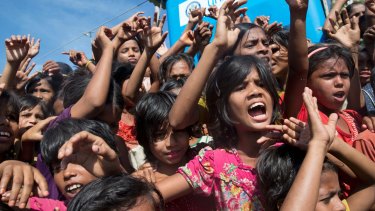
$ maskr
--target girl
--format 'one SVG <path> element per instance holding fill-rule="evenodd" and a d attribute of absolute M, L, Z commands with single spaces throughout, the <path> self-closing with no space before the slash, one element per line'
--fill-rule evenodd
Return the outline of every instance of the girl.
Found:
<path fill-rule="evenodd" d="M 168 92 L 159 92 L 155 93 L 149 93 L 142 98 L 137 105 L 136 110 L 136 129 L 143 132 L 137 133 L 137 139 L 144 150 L 146 157 L 146 162 L 150 163 L 154 168 L 155 183 L 163 181 L 176 172 L 179 167 L 184 165 L 194 156 L 189 147 L 190 128 L 179 130 L 173 130 L 168 123 L 168 114 L 175 100 L 175 95 Z M 189 195 L 172 201 L 166 204 L 166 210 L 212 210 L 213 207 L 210 198 L 204 198 L 191 194 Z M 142 174 L 144 172 L 139 170 L 138 174 Z"/>
<path fill-rule="evenodd" d="M 191 73 L 194 67 L 194 63 L 193 58 L 187 55 L 187 54 L 179 53 L 181 54 L 173 55 L 168 57 L 161 63 L 159 71 L 159 80 L 163 85 L 168 79 L 173 78 L 178 79 L 184 77 L 188 77 Z"/>
<path fill-rule="evenodd" d="M 206 95 L 210 114 L 210 124 L 216 150 L 207 149 L 200 152 L 199 156 L 188 162 L 186 166 L 179 169 L 178 173 L 157 185 L 166 201 L 194 191 L 206 195 L 215 194 L 216 210 L 237 210 L 241 209 L 258 210 L 263 210 L 260 195 L 256 187 L 256 173 L 255 166 L 261 147 L 261 142 L 275 133 L 268 133 L 269 124 L 276 121 L 279 108 L 279 100 L 275 85 L 276 83 L 271 73 L 270 67 L 261 59 L 251 56 L 235 56 L 227 60 L 214 71 L 208 82 Z M 207 46 L 198 65 L 186 82 L 172 108 L 177 113 L 170 113 L 169 118 L 171 125 L 182 122 L 176 129 L 180 129 L 180 126 L 186 124 L 182 118 L 186 118 L 198 100 L 205 83 L 218 59 L 228 50 L 234 46 L 239 30 L 234 28 L 231 22 L 234 14 L 238 14 L 237 8 L 247 2 L 230 0 L 225 2 L 220 10 L 215 37 L 212 43 Z"/>
<path fill-rule="evenodd" d="M 299 143 L 307 144 L 307 153 L 288 145 L 284 145 L 280 147 L 270 147 L 261 154 L 257 164 L 258 174 L 260 186 L 266 200 L 265 204 L 268 210 L 365 210 L 369 210 L 375 201 L 375 171 L 375 166 L 373 162 L 340 140 L 335 137 L 335 125 L 337 121 L 337 114 L 331 114 L 328 125 L 323 125 L 320 118 L 316 98 L 312 97 L 310 89 L 306 88 L 303 98 L 309 114 L 309 119 L 312 137 L 307 137 L 308 140 L 298 140 Z M 340 196 L 340 188 L 337 169 L 334 165 L 325 159 L 327 151 L 333 154 L 341 160 L 352 169 L 361 180 L 365 188 L 360 189 L 345 200 L 341 201 Z"/>

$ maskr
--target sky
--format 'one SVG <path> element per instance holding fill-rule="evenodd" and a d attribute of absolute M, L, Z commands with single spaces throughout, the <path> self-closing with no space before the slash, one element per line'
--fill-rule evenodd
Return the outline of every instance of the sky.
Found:
<path fill-rule="evenodd" d="M 147 2 L 134 9 L 133 8 L 146 0 L 42 0 L 35 0 L 31 1 L 27 0 L 1 0 L 0 3 L 1 12 L 0 17 L 1 28 L 0 33 L 0 40 L 2 40 L 0 55 L 0 75 L 6 62 L 4 41 L 13 34 L 28 35 L 41 39 L 41 46 L 39 54 L 32 60 L 37 64 L 33 71 L 41 70 L 44 63 L 49 60 L 64 62 L 72 66 L 67 55 L 62 55 L 61 52 L 72 49 L 84 51 L 87 56 L 91 55 L 91 41 L 95 36 L 96 28 L 106 23 L 105 26 L 111 27 L 125 20 L 136 12 L 143 11 L 148 16 L 152 16 L 155 6 L 147 1 Z M 95 29 L 91 37 L 82 34 Z M 113 22 L 105 23 L 114 18 Z M 164 28 L 167 32 L 167 23 Z M 165 14 L 164 9 L 160 13 Z M 120 14 L 124 14 L 117 18 Z"/>

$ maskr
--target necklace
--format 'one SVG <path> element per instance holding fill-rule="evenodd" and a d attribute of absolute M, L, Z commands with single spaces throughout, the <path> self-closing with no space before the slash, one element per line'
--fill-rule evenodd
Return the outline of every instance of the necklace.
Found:
<path fill-rule="evenodd" d="M 351 137 L 351 143 L 353 143 L 359 132 L 358 131 L 357 126 L 355 122 L 353 117 L 348 114 L 348 113 L 344 111 L 341 111 L 338 113 L 342 115 L 340 115 L 344 120 L 347 124 L 348 124 Z"/>

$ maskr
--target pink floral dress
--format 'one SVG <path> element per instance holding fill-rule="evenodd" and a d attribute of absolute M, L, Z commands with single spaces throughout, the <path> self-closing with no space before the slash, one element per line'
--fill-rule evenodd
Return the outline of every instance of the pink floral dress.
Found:
<path fill-rule="evenodd" d="M 216 210 L 264 210 L 260 198 L 260 193 L 256 188 L 256 169 L 246 165 L 242 162 L 236 150 L 234 149 L 230 150 L 220 149 L 212 150 L 209 146 L 200 151 L 198 155 L 192 160 L 187 163 L 185 167 L 180 167 L 178 171 L 187 181 L 196 192 L 209 196 L 214 191 Z"/>

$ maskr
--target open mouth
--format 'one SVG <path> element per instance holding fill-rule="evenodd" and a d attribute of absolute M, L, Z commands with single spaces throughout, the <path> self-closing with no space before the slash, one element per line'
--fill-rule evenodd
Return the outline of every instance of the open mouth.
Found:
<path fill-rule="evenodd" d="M 11 137 L 11 133 L 6 131 L 0 131 L 0 142 L 9 142 Z"/>
<path fill-rule="evenodd" d="M 65 189 L 66 193 L 73 195 L 77 194 L 79 192 L 83 185 L 81 184 L 77 184 L 79 183 L 75 184 L 74 184 L 66 186 Z"/>
<path fill-rule="evenodd" d="M 0 132 L 0 137 L 10 138 L 8 137 L 10 137 L 10 133 L 8 132 Z"/>
<path fill-rule="evenodd" d="M 345 98 L 345 92 L 341 91 L 339 92 L 337 92 L 332 95 L 337 99 L 342 100 Z"/>
<path fill-rule="evenodd" d="M 266 117 L 266 108 L 264 103 L 262 102 L 257 102 L 249 106 L 248 113 L 253 119 L 258 120 L 260 121 L 265 119 Z"/>

